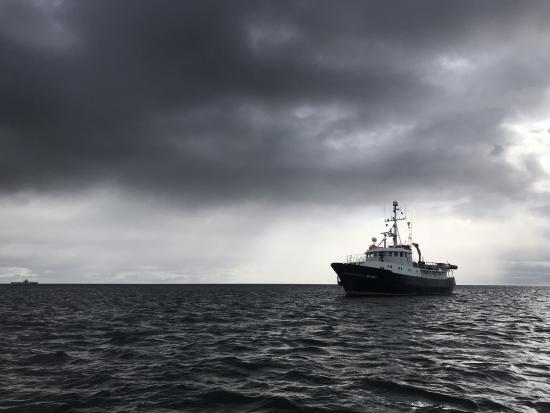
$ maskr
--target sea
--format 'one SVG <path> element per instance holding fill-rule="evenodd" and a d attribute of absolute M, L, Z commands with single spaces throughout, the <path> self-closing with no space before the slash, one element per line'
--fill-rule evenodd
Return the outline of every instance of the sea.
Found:
<path fill-rule="evenodd" d="M 0 285 L 0 412 L 421 412 L 550 412 L 550 287 L 458 286 L 451 296 L 378 297 L 347 298 L 337 285 L 66 285 L 43 284 L 30 286 Z"/>

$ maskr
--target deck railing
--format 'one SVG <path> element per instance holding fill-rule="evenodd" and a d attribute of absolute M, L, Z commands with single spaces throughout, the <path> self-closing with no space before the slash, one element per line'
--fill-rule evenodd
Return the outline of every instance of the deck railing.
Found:
<path fill-rule="evenodd" d="M 360 254 L 355 254 L 346 256 L 344 261 L 348 264 L 357 264 L 357 265 L 366 261 L 366 254 L 364 253 Z"/>

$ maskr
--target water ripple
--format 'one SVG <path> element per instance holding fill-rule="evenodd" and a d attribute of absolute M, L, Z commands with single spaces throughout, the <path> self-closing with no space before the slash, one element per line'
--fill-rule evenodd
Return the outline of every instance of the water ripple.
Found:
<path fill-rule="evenodd" d="M 349 299 L 335 286 L 234 285 L 160 286 L 41 285 L 29 287 L 2 285 L 0 289 L 0 362 L 3 382 L 0 388 L 0 412 L 107 411 L 230 411 L 457 412 L 550 412 L 550 289 L 537 287 L 458 287 L 452 297 L 387 297 Z"/>

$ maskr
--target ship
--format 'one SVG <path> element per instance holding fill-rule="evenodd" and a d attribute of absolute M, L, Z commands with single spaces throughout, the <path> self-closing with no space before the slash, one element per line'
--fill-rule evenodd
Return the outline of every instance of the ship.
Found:
<path fill-rule="evenodd" d="M 347 296 L 374 295 L 416 295 L 439 294 L 452 294 L 456 284 L 453 271 L 459 266 L 445 262 L 428 262 L 424 260 L 418 243 L 412 242 L 412 228 L 411 221 L 407 222 L 409 233 L 408 239 L 402 243 L 397 222 L 408 219 L 395 200 L 393 206 L 393 215 L 389 218 L 385 219 L 386 227 L 390 226 L 389 230 L 381 233 L 383 237 L 379 243 L 374 236 L 371 244 L 365 253 L 347 256 L 343 262 L 335 262 L 330 265 L 337 275 L 337 283 L 342 286 Z M 412 253 L 416 252 L 417 257 Z"/>
<path fill-rule="evenodd" d="M 25 281 L 14 281 L 10 283 L 13 285 L 36 285 L 39 283 L 36 281 L 30 281 L 27 279 L 23 280 Z"/>

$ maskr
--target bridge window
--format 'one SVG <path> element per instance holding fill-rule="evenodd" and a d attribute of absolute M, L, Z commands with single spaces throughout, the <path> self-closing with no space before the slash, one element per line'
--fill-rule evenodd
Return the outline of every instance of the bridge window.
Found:
<path fill-rule="evenodd" d="M 399 253 L 401 258 L 402 256 L 403 258 L 403 254 L 405 253 L 401 252 Z"/>

